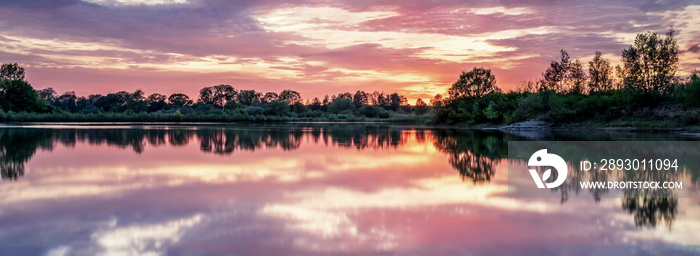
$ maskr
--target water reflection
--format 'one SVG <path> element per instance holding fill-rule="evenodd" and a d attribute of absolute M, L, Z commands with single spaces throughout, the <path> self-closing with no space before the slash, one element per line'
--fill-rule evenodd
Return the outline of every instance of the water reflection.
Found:
<path fill-rule="evenodd" d="M 436 149 L 449 155 L 449 161 L 452 166 L 459 171 L 462 178 L 477 184 L 490 182 L 495 170 L 494 166 L 502 160 L 507 158 L 507 141 L 517 139 L 517 137 L 507 134 L 499 132 L 445 129 L 434 131 Z"/>
<path fill-rule="evenodd" d="M 214 126 L 188 126 L 21 128 L 0 128 L 1 164 L 22 172 L 3 172 L 0 197 L 0 254 L 38 255 L 50 252 L 80 255 L 112 254 L 153 254 L 194 255 L 243 253 L 249 255 L 297 255 L 342 253 L 357 254 L 425 254 L 439 247 L 441 254 L 513 254 L 518 246 L 552 246 L 552 241 L 582 247 L 599 244 L 629 245 L 650 242 L 661 245 L 667 244 L 659 238 L 633 238 L 653 234 L 634 227 L 654 227 L 680 222 L 674 229 L 687 230 L 697 223 L 698 203 L 674 198 L 648 199 L 643 191 L 631 191 L 622 201 L 603 200 L 592 190 L 595 200 L 569 200 L 564 206 L 545 200 L 523 200 L 506 198 L 507 180 L 505 176 L 508 140 L 530 140 L 526 135 L 456 129 L 433 129 L 375 124 L 364 125 L 344 124 L 294 125 Z M 13 237 L 30 237 L 40 229 L 44 237 L 21 242 Z M 566 254 L 568 249 L 557 250 L 550 247 L 538 254 Z M 554 226 L 562 229 L 549 235 L 540 232 Z M 510 245 L 511 250 L 500 248 L 499 244 Z M 592 224 L 600 230 L 588 230 Z M 542 233 L 534 238 L 526 234 Z M 567 193 L 579 193 L 566 188 Z"/>
<path fill-rule="evenodd" d="M 25 164 L 35 153 L 37 147 L 44 147 L 48 148 L 52 138 L 44 133 L 46 131 L 37 131 L 29 132 L 24 129 L 0 129 L 0 170 L 2 179 L 16 180 L 24 174 Z"/>
<path fill-rule="evenodd" d="M 658 198 L 649 196 L 648 195 L 626 194 L 622 201 L 622 208 L 634 217 L 635 224 L 640 227 L 644 227 L 655 228 L 660 222 L 664 222 L 670 230 L 678 212 L 678 199 L 674 198 L 670 195 L 666 195 L 667 197 Z M 664 191 L 655 191 L 653 192 L 664 193 Z"/>
<path fill-rule="evenodd" d="M 561 193 L 561 203 L 566 202 L 572 194 L 588 193 L 592 195 L 596 202 L 600 201 L 602 196 L 611 190 L 596 188 L 582 189 L 579 184 L 583 181 L 600 181 L 604 182 L 613 181 L 682 181 L 687 191 L 693 192 L 698 183 L 700 167 L 697 160 L 700 156 L 694 144 L 679 142 L 674 143 L 673 146 L 662 146 L 655 142 L 643 145 L 637 144 L 630 146 L 605 142 L 597 142 L 596 151 L 591 151 L 590 147 L 582 144 L 567 142 L 565 146 L 557 148 L 557 154 L 570 161 L 567 180 L 564 184 L 552 190 Z M 623 189 L 621 208 L 634 217 L 635 226 L 653 228 L 664 222 L 667 228 L 671 229 L 678 212 L 678 190 L 649 188 L 645 189 L 641 187 Z M 678 169 L 662 170 L 645 168 L 641 166 L 637 169 L 628 169 L 623 171 L 605 170 L 601 168 L 595 168 L 587 171 L 579 170 L 574 163 L 590 159 L 601 159 L 605 156 L 615 158 L 616 154 L 633 155 L 641 159 L 651 159 L 655 156 L 673 156 L 679 163 L 683 163 Z M 534 152 L 535 149 L 546 148 L 544 144 L 537 143 L 530 145 L 532 149 L 524 149 L 524 152 Z M 525 165 L 525 160 L 512 160 L 511 164 Z M 578 152 L 589 152 L 586 156 Z M 674 139 L 683 139 L 683 137 L 677 137 Z M 556 179 L 556 172 L 552 179 Z"/>

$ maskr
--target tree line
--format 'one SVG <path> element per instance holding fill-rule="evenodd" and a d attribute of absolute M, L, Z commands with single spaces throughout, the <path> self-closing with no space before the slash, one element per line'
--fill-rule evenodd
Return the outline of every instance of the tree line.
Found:
<path fill-rule="evenodd" d="M 534 119 L 556 123 L 587 122 L 609 125 L 694 125 L 700 123 L 700 112 L 695 108 L 700 107 L 700 75 L 695 70 L 690 77 L 683 79 L 678 74 L 679 59 L 677 42 L 673 30 L 669 30 L 665 35 L 649 32 L 637 34 L 635 41 L 620 53 L 621 64 L 613 67 L 600 51 L 596 51 L 592 60 L 586 65 L 588 73 L 584 69 L 584 64 L 578 59 L 572 61 L 567 51 L 561 49 L 561 59 L 552 61 L 539 79 L 522 83 L 515 91 L 503 92 L 496 84 L 496 79 L 490 69 L 478 67 L 463 72 L 449 89 L 447 99 L 438 94 L 431 100 L 436 112 L 431 122 L 452 124 L 511 123 Z"/>
<path fill-rule="evenodd" d="M 231 85 L 221 84 L 202 88 L 196 100 L 181 92 L 168 95 L 156 93 L 146 96 L 142 89 L 131 92 L 121 91 L 104 95 L 77 96 L 73 91 L 59 95 L 52 87 L 35 91 L 24 77 L 24 69 L 15 63 L 2 65 L 0 72 L 0 121 L 261 121 L 328 120 L 365 121 L 375 119 L 428 122 L 439 124 L 506 124 L 535 119 L 557 123 L 593 121 L 600 124 L 619 125 L 639 124 L 666 125 L 694 125 L 700 123 L 700 111 L 694 108 L 700 107 L 700 75 L 695 71 L 687 80 L 678 76 L 678 46 L 672 29 L 664 35 L 650 32 L 638 34 L 632 44 L 621 52 L 619 65 L 613 67 L 600 51 L 596 51 L 592 60 L 585 65 L 578 58 L 572 61 L 569 53 L 562 48 L 560 60 L 552 60 L 540 79 L 522 82 L 515 91 L 504 92 L 496 84 L 496 78 L 490 69 L 478 67 L 462 72 L 449 89 L 447 98 L 438 94 L 427 103 L 419 98 L 414 106 L 408 105 L 406 98 L 398 93 L 390 93 L 357 91 L 304 100 L 299 92 L 292 90 L 278 92 L 260 92 L 253 90 L 237 90 Z M 659 106 L 669 106 L 670 110 L 660 110 Z"/>
<path fill-rule="evenodd" d="M 386 119 L 396 116 L 410 117 L 414 108 L 407 103 L 407 98 L 397 93 L 372 92 L 370 93 L 360 90 L 354 93 L 347 92 L 304 100 L 299 92 L 287 89 L 280 92 L 259 92 L 255 90 L 237 90 L 231 85 L 221 84 L 202 88 L 196 100 L 183 93 L 175 93 L 168 95 L 157 93 L 147 95 L 140 89 L 133 92 L 120 91 L 104 95 L 98 94 L 79 96 L 72 91 L 59 94 L 52 88 L 34 90 L 24 77 L 24 68 L 13 63 L 2 65 L 2 75 L 0 79 L 0 113 L 12 121 L 22 121 L 40 119 L 48 121 L 61 117 L 60 121 L 107 121 L 121 118 L 125 121 L 147 121 L 154 118 L 165 121 L 225 121 L 248 120 L 344 120 Z M 426 113 L 427 104 L 423 104 L 415 114 L 422 115 Z M 10 115 L 6 113 L 43 113 L 43 115 Z M 139 115 L 147 120 L 133 119 L 133 115 Z M 194 117 L 194 115 L 208 115 L 208 117 Z"/>

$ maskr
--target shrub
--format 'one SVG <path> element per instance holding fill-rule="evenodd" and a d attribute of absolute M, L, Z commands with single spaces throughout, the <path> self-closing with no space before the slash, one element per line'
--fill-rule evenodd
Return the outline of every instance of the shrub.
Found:
<path fill-rule="evenodd" d="M 680 116 L 680 120 L 683 125 L 695 125 L 700 124 L 700 110 L 694 110 L 690 111 L 687 111 Z"/>
<path fill-rule="evenodd" d="M 348 110 L 354 112 L 356 108 L 354 104 L 350 100 L 343 98 L 338 98 L 332 101 L 332 103 L 328 105 L 328 112 L 335 114 L 338 114 L 343 111 Z"/>
<path fill-rule="evenodd" d="M 378 115 L 378 117 L 384 119 L 389 118 L 391 117 L 391 113 L 390 112 L 385 110 L 385 111 L 380 112 Z"/>
<path fill-rule="evenodd" d="M 379 113 L 387 111 L 382 108 L 374 105 L 365 105 L 356 110 L 358 115 L 370 118 L 378 117 Z"/>
<path fill-rule="evenodd" d="M 281 116 L 286 115 L 289 111 L 289 106 L 287 102 L 275 100 L 266 105 L 265 112 L 265 114 L 270 115 Z"/>
<path fill-rule="evenodd" d="M 499 118 L 500 114 L 495 110 L 496 103 L 492 101 L 493 102 L 490 102 L 487 108 L 483 111 L 486 118 L 490 120 L 493 120 Z"/>
<path fill-rule="evenodd" d="M 303 113 L 307 111 L 308 111 L 308 109 L 303 103 L 299 102 L 295 102 L 292 107 L 293 111 L 298 114 Z"/>
<path fill-rule="evenodd" d="M 261 115 L 264 113 L 265 109 L 261 107 L 257 106 L 249 106 L 243 109 L 243 111 L 249 115 L 253 116 L 257 115 Z"/>

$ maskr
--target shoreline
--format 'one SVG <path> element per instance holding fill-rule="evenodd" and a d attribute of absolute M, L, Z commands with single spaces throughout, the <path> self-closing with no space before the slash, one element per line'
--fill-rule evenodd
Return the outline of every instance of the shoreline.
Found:
<path fill-rule="evenodd" d="M 352 121 L 346 120 L 279 120 L 269 121 L 252 120 L 230 121 L 0 121 L 0 128 L 30 126 L 53 125 L 78 126 L 115 126 L 132 125 L 137 126 L 160 125 L 171 125 L 175 126 L 182 125 L 239 125 L 284 124 L 379 124 L 402 125 L 414 125 L 429 128 L 456 129 L 491 130 L 505 132 L 601 132 L 624 133 L 658 133 L 673 134 L 693 136 L 700 136 L 700 126 L 690 126 L 675 128 L 632 126 L 589 126 L 578 124 L 556 124 L 544 122 L 532 121 L 521 122 L 508 125 L 501 124 L 455 125 L 427 124 L 423 122 L 412 120 L 390 119 L 392 120 L 381 119 L 373 120 L 356 120 Z"/>

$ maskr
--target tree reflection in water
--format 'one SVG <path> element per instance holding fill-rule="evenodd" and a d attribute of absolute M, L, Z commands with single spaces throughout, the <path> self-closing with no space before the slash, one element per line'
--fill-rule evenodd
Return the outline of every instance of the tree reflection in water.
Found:
<path fill-rule="evenodd" d="M 630 194 L 626 193 L 622 201 L 622 208 L 627 212 L 634 217 L 635 224 L 639 227 L 645 227 L 654 228 L 661 222 L 665 222 L 666 225 L 670 230 L 677 214 L 678 199 L 668 192 L 670 190 L 656 190 L 652 193 L 664 193 L 668 195 L 645 195 L 646 191 L 635 191 Z"/>
<path fill-rule="evenodd" d="M 641 166 L 637 169 L 627 170 L 604 170 L 600 168 L 584 171 L 570 165 L 566 183 L 552 190 L 561 192 L 562 202 L 566 201 L 571 194 L 578 194 L 582 192 L 589 192 L 598 202 L 602 195 L 611 190 L 597 188 L 581 189 L 580 182 L 595 181 L 606 183 L 610 181 L 646 181 L 650 182 L 659 181 L 683 181 L 686 186 L 693 184 L 697 186 L 698 182 L 698 171 L 700 167 L 694 159 L 698 159 L 700 153 L 696 149 L 693 144 L 687 144 L 677 143 L 672 146 L 658 146 L 652 147 L 636 144 L 617 144 L 611 147 L 607 141 L 595 142 L 601 144 L 594 148 L 601 150 L 592 152 L 589 159 L 601 159 L 605 156 L 614 156 L 620 152 L 635 156 L 641 159 L 651 159 L 657 156 L 673 156 L 680 163 L 685 163 L 677 169 L 660 170 Z M 665 223 L 667 227 L 671 228 L 678 212 L 677 190 L 648 188 L 637 187 L 623 190 L 621 209 L 633 216 L 635 223 L 638 227 L 647 227 L 654 228 L 661 223 Z M 584 145 L 568 142 L 565 146 L 559 147 L 557 154 L 571 163 L 577 163 L 583 160 L 584 155 L 578 153 L 585 151 Z M 542 145 L 533 145 L 534 148 L 542 148 Z"/>
<path fill-rule="evenodd" d="M 508 140 L 513 139 L 511 135 L 499 132 L 491 132 L 468 130 L 453 130 L 437 130 L 433 131 L 435 138 L 435 148 L 448 155 L 450 164 L 458 170 L 463 180 L 468 180 L 476 184 L 489 183 L 495 171 L 495 165 L 503 159 L 507 158 L 507 144 Z"/>
<path fill-rule="evenodd" d="M 0 128 L 0 171 L 4 180 L 15 180 L 24 175 L 25 165 L 39 148 L 50 151 L 58 144 L 68 147 L 74 147 L 78 142 L 93 145 L 107 145 L 125 149 L 130 148 L 135 152 L 140 154 L 144 151 L 147 144 L 155 147 L 168 145 L 176 147 L 188 145 L 195 137 L 199 142 L 201 151 L 221 155 L 229 155 L 237 150 L 252 151 L 262 148 L 280 148 L 284 150 L 294 150 L 300 147 L 305 136 L 310 136 L 314 143 L 330 144 L 341 147 L 362 149 L 369 148 L 395 148 L 405 143 L 405 139 L 402 135 L 402 130 L 383 125 L 355 125 L 341 124 L 327 125 L 315 126 L 239 126 L 235 127 L 221 126 L 174 127 L 166 129 L 156 128 L 91 128 L 87 127 L 75 128 Z"/>
<path fill-rule="evenodd" d="M 221 155 L 230 155 L 237 151 L 252 151 L 264 148 L 280 148 L 284 150 L 297 150 L 304 140 L 347 148 L 368 149 L 398 148 L 406 143 L 408 129 L 394 126 L 378 124 L 302 124 L 304 125 L 208 126 L 174 126 L 165 128 L 70 128 L 66 129 L 44 128 L 0 128 L 0 170 L 3 180 L 16 180 L 25 174 L 25 165 L 38 149 L 51 150 L 58 144 L 68 147 L 73 147 L 79 142 L 94 145 L 104 144 L 121 148 L 130 148 L 137 153 L 143 153 L 147 144 L 155 147 L 167 145 L 178 147 L 187 145 L 196 139 L 200 142 L 200 151 Z M 495 173 L 495 166 L 508 157 L 507 142 L 513 140 L 527 140 L 526 137 L 495 131 L 480 131 L 460 129 L 435 129 L 411 128 L 418 144 L 431 141 L 437 150 L 449 156 L 449 164 L 458 171 L 462 179 L 477 185 L 490 183 Z M 677 214 L 678 200 L 672 193 L 659 190 L 652 193 L 668 193 L 663 195 L 654 194 L 641 190 L 627 190 L 622 201 L 622 208 L 633 217 L 637 227 L 654 227 L 663 222 L 670 228 Z M 627 180 L 653 179 L 658 180 L 672 180 L 682 173 L 668 172 L 660 172 L 654 173 L 634 171 L 625 173 Z M 572 185 L 583 178 L 581 173 L 570 173 L 572 181 L 560 187 L 563 203 L 571 193 L 580 193 L 580 187 Z M 690 172 L 693 181 L 698 182 L 700 166 L 687 166 L 686 172 Z M 592 171 L 587 175 L 592 175 L 595 180 L 610 180 L 609 174 L 598 171 Z M 590 193 L 597 202 L 606 191 L 591 189 Z M 564 140 L 581 140 L 576 137 L 558 135 L 549 139 Z"/>
<path fill-rule="evenodd" d="M 49 131 L 38 129 L 0 129 L 0 172 L 3 180 L 15 180 L 24 175 L 25 169 L 25 164 L 35 153 L 37 148 L 41 147 L 50 149 L 52 144 L 53 139 L 61 139 L 57 137 L 52 138 Z"/>

